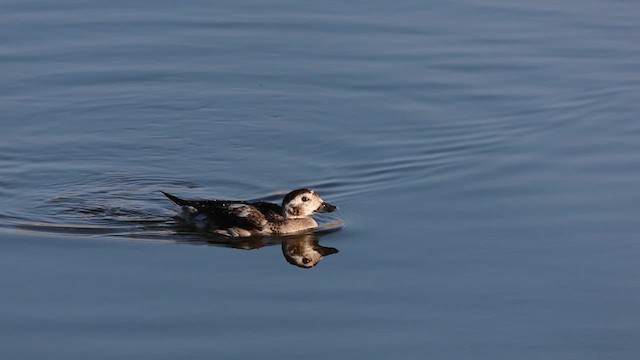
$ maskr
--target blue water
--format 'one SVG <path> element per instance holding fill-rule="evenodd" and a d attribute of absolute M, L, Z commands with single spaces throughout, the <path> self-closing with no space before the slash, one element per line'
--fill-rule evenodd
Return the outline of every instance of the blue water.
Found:
<path fill-rule="evenodd" d="M 0 359 L 205 359 L 356 358 L 379 359 L 636 359 L 640 349 L 640 242 L 640 41 L 639 3 L 632 1 L 517 2 L 501 0 L 432 2 L 167 1 L 20 1 L 1 1 L 0 7 Z M 159 189 L 190 198 L 264 199 L 278 202 L 286 191 L 310 186 L 341 210 L 318 220 L 329 230 L 300 237 L 228 241 L 184 228 L 174 218 L 176 210 Z M 287 254 L 308 248 L 330 249 L 314 268 L 303 269 L 288 262 Z"/>

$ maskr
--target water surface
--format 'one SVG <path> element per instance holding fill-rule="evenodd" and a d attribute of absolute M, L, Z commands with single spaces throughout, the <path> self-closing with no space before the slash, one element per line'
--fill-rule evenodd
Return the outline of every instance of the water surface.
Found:
<path fill-rule="evenodd" d="M 304 358 L 599 359 L 635 359 L 640 349 L 639 303 L 640 163 L 640 58 L 638 6 L 634 1 L 556 2 L 466 1 L 393 3 L 374 1 L 300 3 L 294 1 L 82 2 L 35 0 L 0 3 L 0 211 L 0 356 L 7 359 L 132 358 Z M 341 211 L 320 221 L 337 230 L 296 237 L 229 242 L 181 227 L 174 219 L 175 210 L 159 189 L 187 197 L 280 200 L 283 193 L 299 187 L 312 187 Z M 311 270 L 294 266 L 286 256 L 309 248 L 325 256 Z"/>

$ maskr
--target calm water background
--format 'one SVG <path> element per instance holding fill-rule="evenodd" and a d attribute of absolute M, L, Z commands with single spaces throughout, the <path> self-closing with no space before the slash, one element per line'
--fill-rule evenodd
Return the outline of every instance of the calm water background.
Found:
<path fill-rule="evenodd" d="M 636 1 L 352 1 L 348 2 L 250 1 L 4 1 L 0 3 L 0 358 L 5 359 L 153 359 L 337 358 L 398 359 L 636 359 L 640 350 L 640 120 L 640 4 Z M 303 186 L 311 186 L 341 209 L 336 218 L 345 224 L 341 231 L 313 236 L 321 245 L 340 249 L 310 271 L 286 263 L 278 238 L 267 244 L 209 244 L 210 237 L 179 229 L 172 217 L 175 209 L 158 191 L 163 189 L 186 197 L 279 198 L 279 193 Z M 242 251 L 228 246 L 261 248 Z"/>

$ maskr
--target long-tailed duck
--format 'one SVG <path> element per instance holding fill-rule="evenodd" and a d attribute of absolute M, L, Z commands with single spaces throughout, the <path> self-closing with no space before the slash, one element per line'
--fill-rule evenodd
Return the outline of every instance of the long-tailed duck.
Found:
<path fill-rule="evenodd" d="M 201 230 L 211 231 L 226 236 L 238 237 L 284 235 L 295 233 L 315 228 L 318 226 L 317 222 L 309 216 L 316 213 L 324 213 L 336 211 L 337 207 L 324 201 L 311 189 L 298 189 L 287 194 L 280 205 L 263 201 L 251 202 L 236 200 L 184 200 L 162 191 L 161 192 L 181 208 L 180 216 L 189 224 Z"/>

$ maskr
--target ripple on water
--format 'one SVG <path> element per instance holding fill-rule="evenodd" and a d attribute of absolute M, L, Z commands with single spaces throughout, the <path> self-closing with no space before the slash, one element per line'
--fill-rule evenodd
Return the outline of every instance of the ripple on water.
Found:
<path fill-rule="evenodd" d="M 158 190 L 163 189 L 178 189 L 183 192 L 203 192 L 200 187 L 190 182 L 160 177 L 152 178 L 129 176 L 122 174 L 112 174 L 108 176 L 88 177 L 84 179 L 77 179 L 71 184 L 59 184 L 59 193 L 50 188 L 47 193 L 50 198 L 40 198 L 40 194 L 34 198 L 28 199 L 35 205 L 28 210 L 17 208 L 13 212 L 8 210 L 0 212 L 0 227 L 35 234 L 73 235 L 122 238 L 150 241 L 164 241 L 194 243 L 208 243 L 222 246 L 226 243 L 232 247 L 227 238 L 183 228 L 174 218 L 176 213 L 173 207 Z M 341 229 L 345 226 L 345 222 L 334 214 L 324 214 L 318 217 L 320 227 L 313 232 L 319 236 Z M 282 192 L 256 198 L 255 200 L 278 201 L 282 199 Z"/>

